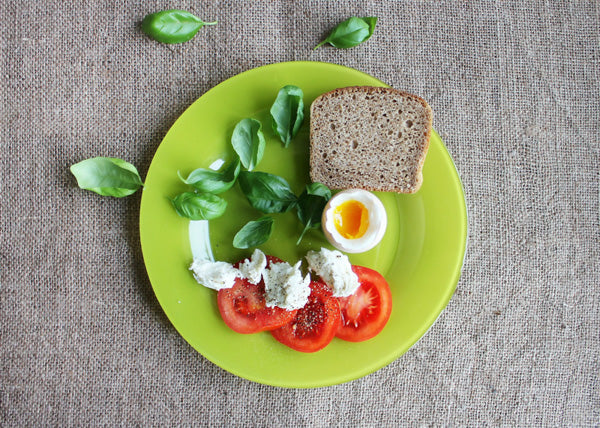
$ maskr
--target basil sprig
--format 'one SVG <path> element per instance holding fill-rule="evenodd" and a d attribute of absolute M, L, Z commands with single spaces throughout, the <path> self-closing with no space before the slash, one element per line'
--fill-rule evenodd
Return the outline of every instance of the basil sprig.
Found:
<path fill-rule="evenodd" d="M 332 195 L 330 189 L 321 183 L 316 182 L 308 185 L 298 199 L 297 210 L 298 219 L 305 226 L 296 244 L 300 244 L 306 232 L 310 229 L 315 229 L 321 226 L 322 213 L 327 203 Z"/>
<path fill-rule="evenodd" d="M 180 216 L 193 220 L 209 220 L 217 218 L 224 214 L 227 206 L 227 202 L 218 196 L 208 193 L 185 192 L 178 195 L 171 201 L 177 212 Z"/>
<path fill-rule="evenodd" d="M 291 209 L 296 203 L 297 199 L 286 180 L 281 177 L 265 172 L 252 172 L 242 171 L 239 176 L 238 181 L 243 192 L 252 207 L 264 213 L 282 213 Z"/>
<path fill-rule="evenodd" d="M 201 28 L 206 25 L 214 25 L 218 22 L 205 22 L 193 14 L 183 10 L 166 10 L 150 14 L 145 17 L 142 22 L 142 29 L 147 35 L 160 42 L 169 44 L 182 43 L 192 39 Z"/>
<path fill-rule="evenodd" d="M 298 132 L 304 120 L 304 111 L 303 92 L 299 87 L 292 85 L 286 85 L 278 91 L 278 95 L 270 110 L 273 131 L 279 137 L 286 148 L 292 139 Z"/>
<path fill-rule="evenodd" d="M 123 160 L 117 158 L 103 157 L 95 157 L 80 162 L 71 166 L 70 170 L 77 180 L 78 186 L 83 189 L 89 190 L 104 196 L 122 197 L 130 195 L 136 192 L 143 184 L 138 172 L 135 166 Z"/>
<path fill-rule="evenodd" d="M 180 179 L 186 184 L 190 185 L 200 192 L 217 194 L 222 193 L 230 189 L 235 183 L 241 169 L 239 157 L 237 158 L 220 172 L 207 169 L 199 168 L 191 172 L 185 180 L 181 175 L 179 175 Z"/>
<path fill-rule="evenodd" d="M 240 158 L 242 165 L 249 171 L 253 170 L 263 157 L 265 146 L 265 139 L 262 130 L 262 125 L 258 120 L 250 118 L 245 118 L 238 123 L 235 127 L 231 139 L 231 143 L 234 149 Z"/>
<path fill-rule="evenodd" d="M 326 43 L 328 43 L 338 48 L 350 48 L 356 46 L 370 38 L 375 28 L 377 21 L 377 17 L 365 17 L 361 18 L 357 17 L 352 17 L 337 25 L 326 39 L 317 45 L 314 49 L 318 48 Z"/>
<path fill-rule="evenodd" d="M 251 221 L 244 225 L 234 237 L 233 242 L 233 247 L 243 249 L 259 246 L 268 240 L 272 233 L 274 219 L 269 216 L 263 216 L 257 220 Z"/>

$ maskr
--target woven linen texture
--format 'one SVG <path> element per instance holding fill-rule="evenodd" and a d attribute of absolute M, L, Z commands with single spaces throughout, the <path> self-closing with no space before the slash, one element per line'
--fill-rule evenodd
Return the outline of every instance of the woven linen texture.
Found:
<path fill-rule="evenodd" d="M 598 2 L 404 1 L 226 1 L 134 2 L 98 0 L 93 2 L 31 1 L 0 1 L 1 111 L 0 164 L 0 423 L 5 426 L 70 425 L 350 426 L 441 425 L 600 425 L 599 357 L 600 347 L 600 243 L 599 220 L 600 29 Z M 433 107 L 435 128 L 443 138 L 463 181 L 469 215 L 468 247 L 462 276 L 451 302 L 427 335 L 402 357 L 374 374 L 346 384 L 311 390 L 289 390 L 252 383 L 221 370 L 193 350 L 175 331 L 159 306 L 146 275 L 139 243 L 139 194 L 123 199 L 104 198 L 77 188 L 68 166 L 93 156 L 116 156 L 136 164 L 143 177 L 162 138 L 184 109 L 214 85 L 241 72 L 265 64 L 292 60 L 314 60 L 343 64 L 371 74 L 393 86 L 423 96 Z M 190 43 L 166 46 L 149 39 L 138 28 L 145 14 L 176 7 L 220 23 L 203 29 Z M 348 51 L 327 47 L 311 50 L 334 25 L 352 15 L 380 17 L 372 39 Z"/>

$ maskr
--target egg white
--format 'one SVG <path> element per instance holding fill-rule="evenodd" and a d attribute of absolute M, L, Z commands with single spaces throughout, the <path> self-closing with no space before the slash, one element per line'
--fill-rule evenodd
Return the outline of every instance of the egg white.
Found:
<path fill-rule="evenodd" d="M 332 197 L 325 207 L 322 216 L 322 229 L 327 239 L 335 248 L 348 253 L 359 253 L 367 251 L 376 246 L 382 239 L 387 226 L 387 215 L 384 207 L 380 200 L 372 193 L 361 189 L 349 189 L 338 193 Z M 351 239 L 346 238 L 340 234 L 335 226 L 334 219 L 334 214 L 335 208 L 341 204 L 351 200 L 357 201 L 363 204 L 368 212 L 368 227 L 364 234 L 359 238 Z"/>

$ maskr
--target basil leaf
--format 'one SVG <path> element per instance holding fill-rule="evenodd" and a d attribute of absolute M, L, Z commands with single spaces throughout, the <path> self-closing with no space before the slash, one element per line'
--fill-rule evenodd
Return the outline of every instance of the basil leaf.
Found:
<path fill-rule="evenodd" d="M 70 170 L 77 180 L 78 186 L 83 189 L 89 190 L 104 196 L 122 197 L 130 195 L 136 192 L 143 184 L 136 167 L 131 164 L 118 158 L 100 157 L 97 157 L 85 160 L 71 166 Z"/>
<path fill-rule="evenodd" d="M 301 223 L 305 226 L 296 244 L 299 244 L 308 230 L 320 227 L 321 221 L 322 213 L 328 201 L 332 195 L 330 189 L 326 186 L 320 183 L 310 183 L 299 197 L 297 207 L 297 214 Z"/>
<path fill-rule="evenodd" d="M 186 42 L 195 36 L 198 31 L 205 25 L 214 25 L 218 22 L 205 22 L 191 13 L 183 10 L 166 10 L 150 14 L 145 17 L 142 22 L 142 29 L 147 35 L 160 42 L 169 44 Z"/>
<path fill-rule="evenodd" d="M 337 25 L 326 39 L 317 45 L 314 49 L 318 48 L 327 42 L 337 48 L 351 48 L 369 39 L 373 33 L 377 22 L 377 17 L 366 17 L 360 18 L 356 17 L 352 17 L 347 20 Z"/>
<path fill-rule="evenodd" d="M 193 220 L 210 220 L 221 216 L 225 211 L 228 203 L 223 199 L 215 195 L 208 193 L 203 193 L 185 192 L 176 196 L 171 202 L 180 216 Z"/>
<path fill-rule="evenodd" d="M 308 184 L 305 189 L 302 195 L 311 195 L 320 196 L 324 198 L 328 201 L 332 196 L 331 190 L 323 184 L 318 182 L 313 182 L 315 183 Z"/>
<path fill-rule="evenodd" d="M 296 203 L 297 199 L 286 180 L 281 177 L 265 172 L 252 172 L 242 171 L 239 176 L 238 181 L 242 190 L 252 207 L 264 213 L 280 213 L 285 212 L 292 208 Z"/>
<path fill-rule="evenodd" d="M 244 225 L 234 237 L 233 241 L 233 245 L 235 248 L 244 249 L 259 246 L 268 240 L 271 235 L 274 221 L 272 217 L 264 216 L 255 221 L 251 221 Z"/>
<path fill-rule="evenodd" d="M 262 130 L 262 125 L 258 120 L 247 118 L 239 122 L 234 129 L 231 140 L 232 146 L 240 158 L 241 162 L 246 169 L 250 171 L 254 169 L 263 157 L 265 146 L 265 139 Z"/>
<path fill-rule="evenodd" d="M 179 175 L 180 179 L 185 183 L 192 186 L 199 191 L 217 194 L 227 191 L 233 186 L 239 174 L 241 166 L 239 158 L 235 158 L 223 171 L 219 172 L 213 170 L 200 168 L 193 171 L 188 175 L 187 179 L 185 179 Z"/>
<path fill-rule="evenodd" d="M 273 131 L 279 137 L 286 147 L 287 147 L 292 139 L 298 132 L 304 120 L 304 111 L 303 92 L 299 87 L 292 85 L 286 85 L 279 91 L 276 99 L 270 110 Z"/>

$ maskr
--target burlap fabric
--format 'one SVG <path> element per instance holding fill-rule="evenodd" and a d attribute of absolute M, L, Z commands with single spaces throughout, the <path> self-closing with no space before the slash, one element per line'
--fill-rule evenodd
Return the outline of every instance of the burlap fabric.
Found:
<path fill-rule="evenodd" d="M 69 425 L 351 426 L 440 425 L 600 425 L 599 182 L 600 67 L 599 2 L 423 2 L 330 2 L 234 1 L 122 2 L 2 1 L 0 10 L 2 86 L 0 149 L 1 180 L 0 299 L 0 422 L 6 426 Z M 211 87 L 236 74 L 261 65 L 288 60 L 319 60 L 351 66 L 428 99 L 435 113 L 434 126 L 443 137 L 463 180 L 469 213 L 468 251 L 462 277 L 450 304 L 427 335 L 400 359 L 372 375 L 346 384 L 311 390 L 288 390 L 252 383 L 223 371 L 194 351 L 175 331 L 157 303 L 143 265 L 138 232 L 139 194 L 125 199 L 104 198 L 77 188 L 67 168 L 81 159 L 100 155 L 121 157 L 138 165 L 143 177 L 164 134 L 186 107 Z M 184 45 L 166 46 L 148 39 L 139 31 L 139 21 L 148 13 L 176 6 L 220 22 Z M 372 40 L 351 50 L 311 49 L 338 22 L 352 15 L 380 17 Z"/>

